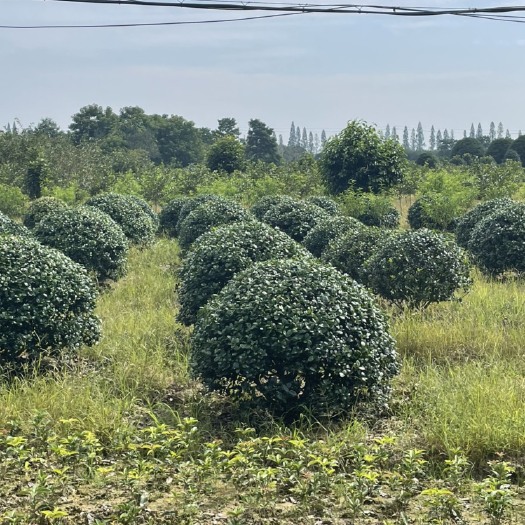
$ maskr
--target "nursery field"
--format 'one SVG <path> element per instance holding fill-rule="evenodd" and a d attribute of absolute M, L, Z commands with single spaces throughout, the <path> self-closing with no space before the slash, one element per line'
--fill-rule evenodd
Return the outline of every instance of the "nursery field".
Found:
<path fill-rule="evenodd" d="M 346 418 L 335 423 L 304 415 L 291 426 L 263 412 L 248 411 L 221 395 L 206 392 L 188 373 L 188 345 L 191 329 L 176 323 L 176 270 L 180 263 L 178 241 L 162 239 L 142 250 L 132 248 L 127 275 L 101 294 L 96 311 L 102 320 L 102 339 L 98 346 L 86 347 L 60 367 L 50 361 L 46 375 L 16 379 L 0 386 L 0 523 L 51 523 L 296 524 L 524 523 L 525 513 L 522 465 L 525 449 L 523 330 L 525 284 L 518 280 L 489 280 L 476 273 L 473 288 L 460 302 L 438 303 L 422 311 L 388 307 L 391 327 L 402 362 L 388 411 L 379 418 Z"/>

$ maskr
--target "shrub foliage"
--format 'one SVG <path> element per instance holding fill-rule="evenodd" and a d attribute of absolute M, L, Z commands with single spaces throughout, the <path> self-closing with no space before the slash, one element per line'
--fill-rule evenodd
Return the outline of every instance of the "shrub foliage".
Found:
<path fill-rule="evenodd" d="M 250 210 L 253 215 L 259 220 L 263 220 L 265 214 L 275 205 L 280 203 L 284 201 L 294 201 L 290 196 L 282 195 L 265 195 L 258 200 L 254 203 Z"/>
<path fill-rule="evenodd" d="M 159 215 L 159 223 L 161 231 L 170 237 L 177 237 L 178 225 L 180 213 L 182 208 L 188 199 L 183 197 L 170 200 L 162 209 Z"/>
<path fill-rule="evenodd" d="M 338 204 L 334 200 L 329 197 L 323 196 L 313 196 L 306 199 L 306 201 L 315 205 L 321 208 L 330 215 L 334 216 L 339 214 L 340 212 Z"/>
<path fill-rule="evenodd" d="M 31 201 L 23 220 L 24 225 L 29 229 L 33 229 L 40 220 L 46 215 L 52 211 L 68 208 L 66 203 L 53 197 L 41 197 L 41 198 Z"/>
<path fill-rule="evenodd" d="M 5 369 L 18 368 L 24 364 L 34 362 L 42 355 L 56 355 L 61 349 L 77 347 L 82 344 L 93 344 L 98 340 L 100 331 L 98 318 L 92 313 L 95 307 L 96 289 L 94 283 L 88 275 L 85 269 L 57 250 L 44 246 L 34 239 L 11 236 L 0 236 L 0 303 L 2 307 L 0 318 L 0 367 Z"/>
<path fill-rule="evenodd" d="M 7 234 L 23 236 L 31 236 L 32 234 L 29 229 L 11 219 L 7 216 L 0 212 L 0 235 Z"/>
<path fill-rule="evenodd" d="M 316 415 L 346 413 L 359 401 L 384 401 L 389 395 L 389 380 L 398 370 L 394 340 L 389 336 L 386 320 L 365 290 L 349 278 L 311 258 L 262 261 L 235 276 L 200 312 L 192 339 L 192 367 L 195 374 L 201 377 L 207 386 L 242 398 L 247 397 L 280 414 L 295 414 L 305 406 Z"/>

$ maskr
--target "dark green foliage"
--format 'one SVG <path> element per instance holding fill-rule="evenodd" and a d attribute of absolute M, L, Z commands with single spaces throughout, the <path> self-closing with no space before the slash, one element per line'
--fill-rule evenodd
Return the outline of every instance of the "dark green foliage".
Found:
<path fill-rule="evenodd" d="M 285 195 L 268 195 L 264 196 L 254 203 L 250 210 L 253 215 L 259 220 L 263 220 L 264 215 L 269 211 L 269 209 L 275 205 L 284 201 L 290 201 L 294 200 L 290 197 Z"/>
<path fill-rule="evenodd" d="M 426 196 L 422 196 L 411 205 L 408 211 L 408 222 L 411 228 L 415 230 L 416 229 L 426 228 L 431 229 L 442 229 L 442 226 L 432 219 L 426 210 L 425 203 L 431 206 L 431 198 Z"/>
<path fill-rule="evenodd" d="M 132 195 L 128 195 L 128 198 L 139 206 L 143 211 L 152 221 L 156 230 L 158 230 L 159 224 L 159 216 L 147 202 L 143 199 L 139 197 Z"/>
<path fill-rule="evenodd" d="M 268 127 L 265 123 L 257 119 L 251 119 L 249 122 L 249 127 L 246 140 L 245 153 L 247 159 L 251 161 L 260 161 L 267 163 L 279 164 L 281 160 L 278 150 L 277 142 L 274 135 L 273 129 Z"/>
<path fill-rule="evenodd" d="M 128 249 L 128 242 L 120 227 L 110 216 L 96 208 L 87 206 L 76 208 L 71 208 L 52 212 L 39 222 L 33 231 L 35 236 L 41 243 L 57 249 L 90 271 L 95 272 L 98 280 L 112 279 L 116 280 L 125 273 L 126 258 Z"/>
<path fill-rule="evenodd" d="M 25 214 L 29 201 L 28 197 L 18 187 L 7 184 L 0 183 L 0 212 L 13 219 L 21 219 Z"/>
<path fill-rule="evenodd" d="M 427 229 L 422 229 L 415 231 L 407 231 L 388 238 L 365 263 L 363 272 L 366 276 L 367 284 L 374 292 L 397 304 L 407 304 L 412 307 L 424 308 L 432 303 L 452 299 L 456 291 L 468 289 L 471 283 L 470 276 L 470 265 L 465 252 L 445 236 Z"/>
<path fill-rule="evenodd" d="M 525 135 L 522 135 L 515 139 L 510 149 L 516 152 L 521 160 L 523 168 L 524 166 L 525 168 Z"/>
<path fill-rule="evenodd" d="M 68 208 L 67 204 L 60 200 L 52 197 L 42 197 L 31 202 L 25 215 L 23 222 L 26 227 L 32 230 L 36 225 L 44 216 L 53 211 Z"/>
<path fill-rule="evenodd" d="M 402 179 L 402 173 L 406 158 L 405 150 L 396 140 L 382 140 L 376 130 L 365 123 L 352 120 L 340 134 L 330 139 L 324 147 L 321 156 L 320 163 L 321 171 L 331 193 L 337 194 L 345 191 L 350 187 L 376 193 L 397 183 Z"/>
<path fill-rule="evenodd" d="M 11 236 L 0 236 L 0 368 L 8 370 L 37 361 L 41 355 L 57 355 L 61 349 L 77 347 L 82 344 L 93 344 L 98 340 L 100 333 L 99 320 L 93 313 L 95 305 L 96 291 L 95 285 L 88 275 L 85 269 L 60 252 L 42 245 L 34 239 Z"/>
<path fill-rule="evenodd" d="M 308 257 L 308 253 L 301 245 L 282 232 L 258 221 L 236 223 L 219 227 L 199 237 L 183 262 L 179 273 L 180 281 L 178 292 L 180 307 L 178 320 L 187 325 L 195 322 L 198 310 L 215 294 L 219 292 L 234 275 L 256 262 L 271 259 L 289 258 L 297 256 Z"/>
<path fill-rule="evenodd" d="M 0 211 L 0 235 L 8 234 L 26 237 L 32 235 L 31 231 L 26 228 L 25 226 L 14 221 L 2 213 Z"/>
<path fill-rule="evenodd" d="M 369 199 L 364 209 L 357 217 L 358 220 L 364 224 L 370 226 L 374 226 L 392 229 L 398 228 L 400 223 L 400 213 L 394 206 L 389 203 L 387 203 L 383 200 L 371 200 Z"/>
<path fill-rule="evenodd" d="M 499 138 L 501 139 L 496 139 L 490 143 L 485 154 L 491 157 L 499 164 L 503 163 L 506 155 L 510 148 L 513 143 L 513 140 L 508 138 Z"/>
<path fill-rule="evenodd" d="M 338 204 L 332 199 L 328 197 L 324 196 L 313 196 L 306 199 L 305 200 L 310 203 L 316 205 L 321 208 L 330 215 L 334 216 L 339 214 L 340 210 Z"/>
<path fill-rule="evenodd" d="M 505 155 L 503 162 L 505 162 L 508 160 L 512 161 L 519 162 L 521 163 L 521 159 L 519 154 L 514 150 L 513 149 L 509 149 Z"/>
<path fill-rule="evenodd" d="M 467 248 L 469 244 L 472 232 L 479 222 L 489 215 L 498 210 L 512 205 L 514 201 L 508 198 L 500 198 L 498 199 L 493 199 L 479 204 L 460 217 L 457 222 L 455 231 L 457 244 L 463 248 Z"/>
<path fill-rule="evenodd" d="M 181 249 L 187 250 L 194 241 L 200 236 L 214 227 L 231 223 L 249 220 L 252 216 L 245 208 L 233 201 L 221 200 L 216 201 L 212 200 L 201 205 L 193 210 L 179 225 L 179 242 Z"/>
<path fill-rule="evenodd" d="M 438 158 L 433 154 L 428 152 L 424 152 L 419 155 L 416 160 L 416 164 L 420 166 L 426 166 L 432 169 L 436 168 L 438 165 Z"/>
<path fill-rule="evenodd" d="M 341 216 L 331 216 L 321 221 L 313 228 L 312 228 L 303 241 L 304 246 L 316 257 L 321 257 L 330 242 L 334 239 L 341 236 L 351 230 L 363 228 L 363 224 L 353 217 Z"/>
<path fill-rule="evenodd" d="M 451 157 L 457 156 L 462 157 L 467 154 L 476 157 L 482 157 L 485 153 L 485 149 L 483 145 L 479 140 L 475 138 L 468 137 L 457 141 L 452 149 L 451 153 Z"/>
<path fill-rule="evenodd" d="M 398 371 L 395 343 L 389 334 L 385 318 L 364 289 L 331 267 L 323 265 L 312 258 L 274 260 L 257 263 L 235 276 L 199 313 L 192 340 L 192 370 L 209 388 L 227 393 L 236 398 L 245 399 L 290 418 L 307 409 L 316 416 L 323 415 L 337 416 L 350 412 L 357 402 L 385 402 L 390 392 L 389 381 Z"/>
<path fill-rule="evenodd" d="M 143 245 L 147 245 L 153 242 L 155 235 L 156 227 L 153 221 L 134 200 L 127 196 L 114 193 L 106 193 L 90 198 L 85 204 L 94 207 L 109 215 L 120 227 L 129 241 L 133 244 Z"/>
<path fill-rule="evenodd" d="M 159 214 L 159 223 L 161 231 L 170 237 L 176 237 L 178 232 L 178 223 L 181 210 L 188 200 L 188 198 L 179 198 L 173 199 L 164 206 Z"/>
<path fill-rule="evenodd" d="M 366 281 L 366 276 L 362 274 L 363 265 L 367 259 L 371 257 L 377 250 L 379 246 L 394 234 L 390 231 L 375 227 L 363 227 L 348 232 L 330 242 L 323 254 L 322 260 L 329 263 L 342 272 L 347 274 L 355 280 L 364 284 Z"/>
<path fill-rule="evenodd" d="M 203 194 L 192 198 L 188 198 L 182 206 L 179 215 L 177 229 L 177 234 L 181 224 L 184 220 L 191 212 L 202 204 L 212 201 L 217 201 L 228 202 L 226 199 L 217 195 L 209 194 Z"/>
<path fill-rule="evenodd" d="M 207 165 L 210 170 L 224 172 L 230 174 L 237 170 L 242 170 L 244 163 L 244 146 L 232 135 L 227 135 L 219 138 L 211 147 L 207 156 Z"/>
<path fill-rule="evenodd" d="M 39 199 L 42 195 L 42 189 L 44 185 L 48 171 L 47 161 L 41 155 L 37 155 L 34 159 L 30 161 L 29 165 L 27 168 L 25 180 L 25 189 L 30 199 Z"/>
<path fill-rule="evenodd" d="M 473 228 L 468 246 L 474 256 L 476 262 L 485 273 L 495 276 L 508 271 L 521 273 L 525 272 L 525 203 L 517 203 L 501 207 L 489 214 Z"/>
<path fill-rule="evenodd" d="M 302 201 L 287 199 L 280 202 L 271 207 L 263 217 L 264 222 L 285 232 L 298 242 L 302 242 L 305 237 L 321 220 L 325 219 L 330 216 L 321 208 L 313 204 Z"/>

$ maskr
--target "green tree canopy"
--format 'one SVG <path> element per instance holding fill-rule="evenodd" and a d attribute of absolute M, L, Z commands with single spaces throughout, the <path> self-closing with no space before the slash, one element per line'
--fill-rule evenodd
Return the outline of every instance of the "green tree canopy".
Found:
<path fill-rule="evenodd" d="M 321 171 L 330 191 L 335 194 L 341 193 L 351 186 L 376 193 L 395 184 L 401 180 L 406 159 L 406 154 L 403 147 L 395 140 L 382 140 L 375 128 L 360 121 L 351 121 L 343 131 L 329 140 L 321 153 Z"/>
<path fill-rule="evenodd" d="M 468 137 L 457 141 L 452 149 L 451 153 L 451 157 L 458 156 L 462 156 L 466 154 L 480 157 L 484 155 L 485 151 L 482 143 L 478 139 L 470 137 Z"/>
<path fill-rule="evenodd" d="M 207 165 L 210 170 L 215 171 L 223 171 L 227 173 L 232 173 L 237 170 L 242 170 L 244 163 L 244 147 L 233 135 L 229 134 L 218 139 L 211 147 L 208 153 L 207 160 Z"/>
<path fill-rule="evenodd" d="M 525 135 L 521 135 L 512 143 L 511 150 L 515 151 L 518 154 L 523 166 L 525 167 Z"/>
<path fill-rule="evenodd" d="M 493 140 L 487 148 L 486 155 L 490 156 L 499 164 L 503 163 L 508 150 L 513 143 L 513 139 L 502 138 Z"/>
<path fill-rule="evenodd" d="M 274 131 L 263 122 L 257 119 L 251 119 L 249 122 L 249 127 L 246 144 L 246 159 L 255 161 L 259 160 L 268 163 L 279 164 L 281 160 L 279 155 L 277 142 L 274 136 Z"/>

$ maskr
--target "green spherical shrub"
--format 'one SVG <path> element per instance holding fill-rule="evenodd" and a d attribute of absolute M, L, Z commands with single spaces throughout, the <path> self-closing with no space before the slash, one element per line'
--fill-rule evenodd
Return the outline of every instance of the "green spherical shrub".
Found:
<path fill-rule="evenodd" d="M 353 217 L 341 216 L 331 216 L 321 221 L 315 226 L 310 231 L 303 240 L 303 244 L 315 257 L 321 257 L 330 242 L 334 239 L 346 233 L 351 230 L 359 229 L 365 227 L 362 223 Z"/>
<path fill-rule="evenodd" d="M 92 345 L 100 338 L 100 322 L 93 312 L 95 307 L 96 289 L 94 282 L 88 275 L 85 269 L 57 250 L 44 246 L 34 239 L 12 236 L 0 236 L 0 302 L 1 306 L 0 325 L 0 368 L 7 371 L 35 362 L 42 356 L 57 356 L 61 350 L 74 348 L 84 344 Z"/>
<path fill-rule="evenodd" d="M 332 199 L 328 197 L 324 196 L 313 196 L 304 200 L 307 202 L 315 205 L 323 209 L 327 213 L 332 216 L 339 215 L 340 211 L 338 204 Z"/>
<path fill-rule="evenodd" d="M 365 263 L 363 271 L 366 275 L 367 284 L 377 294 L 399 305 L 406 304 L 412 307 L 423 308 L 434 302 L 450 300 L 458 290 L 467 290 L 471 283 L 470 276 L 471 266 L 466 253 L 445 235 L 426 229 L 407 231 L 391 237 L 385 241 Z"/>
<path fill-rule="evenodd" d="M 324 210 L 313 204 L 302 201 L 298 201 L 291 199 L 281 201 L 270 208 L 263 217 L 263 221 L 271 226 L 276 227 L 288 234 L 296 241 L 301 242 L 306 236 L 320 221 L 329 217 L 329 216 Z"/>
<path fill-rule="evenodd" d="M 194 323 L 199 309 L 204 306 L 211 296 L 219 292 L 234 275 L 256 262 L 274 258 L 309 257 L 308 252 L 298 243 L 282 232 L 258 221 L 236 223 L 219 227 L 199 237 L 183 262 L 179 272 L 180 282 L 178 293 L 180 308 L 178 319 L 181 323 L 188 325 Z"/>
<path fill-rule="evenodd" d="M 455 231 L 457 244 L 463 248 L 467 248 L 469 244 L 472 232 L 479 222 L 494 212 L 513 205 L 516 202 L 509 198 L 499 198 L 483 202 L 471 209 L 457 220 Z"/>
<path fill-rule="evenodd" d="M 30 230 L 23 225 L 16 222 L 11 219 L 7 216 L 0 212 L 0 235 L 8 234 L 12 235 L 25 236 L 31 236 L 32 234 Z"/>
<path fill-rule="evenodd" d="M 111 279 L 116 280 L 125 273 L 126 259 L 129 246 L 126 238 L 120 227 L 110 216 L 96 208 L 87 206 L 60 210 L 50 213 L 40 221 L 33 231 L 36 238 L 43 244 L 57 249 L 88 270 L 95 273 L 99 280 Z"/>
<path fill-rule="evenodd" d="M 487 216 L 476 225 L 472 231 L 468 247 L 474 256 L 475 261 L 482 270 L 489 275 L 494 276 L 510 271 L 521 273 L 525 272 L 525 203 L 516 203 L 512 205 L 503 206 Z"/>
<path fill-rule="evenodd" d="M 33 229 L 40 220 L 46 215 L 52 211 L 62 209 L 66 209 L 69 205 L 62 201 L 53 197 L 41 197 L 41 198 L 31 201 L 23 220 L 24 225 L 29 229 Z"/>
<path fill-rule="evenodd" d="M 187 250 L 195 240 L 203 234 L 215 227 L 242 221 L 255 220 L 251 214 L 239 204 L 232 201 L 210 201 L 203 204 L 191 212 L 182 222 L 179 226 L 179 244 L 182 250 Z"/>
<path fill-rule="evenodd" d="M 261 198 L 253 204 L 250 210 L 253 215 L 258 219 L 262 221 L 266 213 L 275 205 L 280 203 L 284 201 L 295 201 L 290 196 L 284 195 L 268 195 Z"/>
<path fill-rule="evenodd" d="M 442 225 L 431 218 L 427 211 L 426 205 L 430 206 L 432 204 L 430 198 L 426 196 L 423 196 L 418 199 L 409 207 L 408 214 L 408 223 L 413 230 L 424 228 L 431 229 L 442 229 Z"/>
<path fill-rule="evenodd" d="M 152 221 L 154 225 L 157 231 L 159 227 L 159 216 L 148 203 L 143 199 L 139 197 L 132 195 L 128 195 L 128 198 L 139 206 L 143 211 Z"/>
<path fill-rule="evenodd" d="M 179 214 L 177 230 L 177 236 L 181 225 L 184 220 L 193 210 L 197 208 L 201 205 L 205 203 L 213 201 L 218 202 L 231 202 L 231 201 L 220 196 L 212 194 L 203 194 L 195 197 L 189 198 L 187 199 L 181 208 Z"/>
<path fill-rule="evenodd" d="M 394 340 L 389 334 L 385 318 L 364 289 L 332 267 L 323 265 L 312 257 L 259 262 L 239 273 L 201 309 L 193 332 L 191 366 L 194 374 L 200 377 L 209 388 L 231 394 L 234 398 L 247 399 L 277 414 L 295 417 L 305 408 L 315 415 L 333 416 L 347 414 L 359 402 L 384 402 L 389 397 L 389 381 L 398 371 Z"/>
<path fill-rule="evenodd" d="M 152 220 L 134 200 L 128 196 L 114 193 L 104 193 L 91 198 L 85 204 L 94 207 L 107 214 L 118 224 L 127 238 L 132 244 L 143 245 L 151 244 L 154 240 L 156 228 Z"/>
<path fill-rule="evenodd" d="M 362 271 L 365 261 L 374 254 L 380 245 L 386 241 L 390 236 L 394 235 L 392 231 L 382 229 L 375 227 L 361 227 L 363 228 L 354 229 L 332 240 L 328 245 L 322 256 L 322 260 L 332 265 L 339 270 L 362 284 L 366 284 L 366 276 Z"/>
<path fill-rule="evenodd" d="M 364 224 L 368 226 L 373 226 L 392 229 L 398 228 L 400 224 L 400 213 L 394 206 L 389 204 L 386 206 L 382 205 L 378 206 L 369 201 L 363 212 L 358 215 L 357 219 Z"/>
<path fill-rule="evenodd" d="M 181 210 L 188 200 L 186 197 L 173 199 L 164 206 L 159 214 L 159 220 L 160 230 L 168 236 L 173 238 L 177 236 L 178 232 L 178 223 Z"/>

